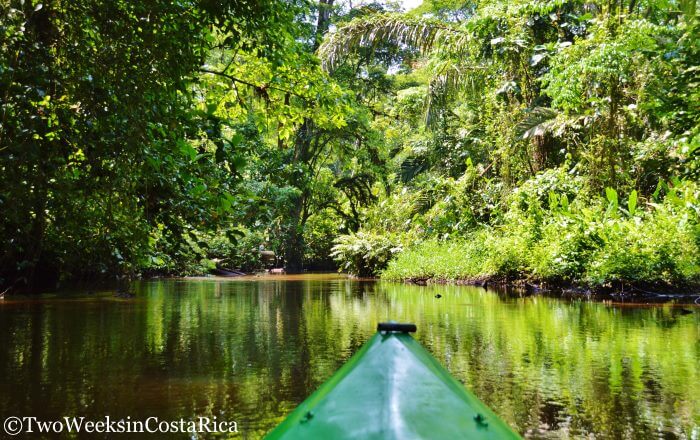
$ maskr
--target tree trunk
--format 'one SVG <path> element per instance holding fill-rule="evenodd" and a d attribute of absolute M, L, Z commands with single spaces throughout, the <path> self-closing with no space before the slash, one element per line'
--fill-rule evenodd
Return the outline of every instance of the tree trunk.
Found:
<path fill-rule="evenodd" d="M 303 192 L 294 202 L 290 208 L 283 230 L 284 240 L 285 270 L 289 273 L 303 273 L 303 257 L 305 245 L 304 240 L 304 230 L 306 219 L 304 212 L 304 206 L 307 200 L 307 176 L 292 175 L 290 183 Z M 305 119 L 296 133 L 294 157 L 293 159 L 295 163 L 308 165 L 311 156 L 310 149 L 314 134 L 313 122 L 309 119 Z M 325 33 L 328 29 L 330 22 L 330 15 L 334 0 L 319 0 L 318 13 L 315 35 L 314 50 L 318 49 Z"/>
<path fill-rule="evenodd" d="M 307 176 L 295 166 L 288 177 L 290 185 L 298 189 L 300 193 L 290 202 L 282 230 L 285 261 L 285 268 L 288 273 L 299 273 L 303 271 L 304 231 L 305 222 L 304 213 L 304 206 L 307 200 Z M 295 165 L 307 165 L 309 160 L 309 149 L 312 138 L 312 123 L 309 119 L 305 119 L 297 131 L 295 136 L 293 161 Z"/>
<path fill-rule="evenodd" d="M 610 185 L 615 189 L 617 185 L 616 167 L 619 150 L 619 131 L 617 121 L 617 114 L 619 110 L 619 102 L 620 98 L 619 87 L 619 77 L 615 74 L 611 76 L 610 85 L 610 101 L 609 108 L 608 131 L 608 137 L 610 141 L 610 144 L 608 148 L 607 155 L 610 175 L 609 178 Z"/>
<path fill-rule="evenodd" d="M 534 172 L 540 172 L 554 165 L 554 154 L 555 143 L 553 138 L 547 134 L 532 136 L 533 151 L 532 155 Z"/>
<path fill-rule="evenodd" d="M 291 208 L 284 233 L 285 269 L 287 273 L 299 273 L 303 272 L 303 265 L 304 237 L 303 235 L 304 227 L 302 216 L 302 196 Z"/>
<path fill-rule="evenodd" d="M 329 27 L 330 21 L 330 15 L 334 0 L 320 0 L 318 7 L 318 13 L 316 30 L 315 35 L 315 39 L 314 50 L 318 49 L 323 39 L 324 35 L 327 31 Z"/>

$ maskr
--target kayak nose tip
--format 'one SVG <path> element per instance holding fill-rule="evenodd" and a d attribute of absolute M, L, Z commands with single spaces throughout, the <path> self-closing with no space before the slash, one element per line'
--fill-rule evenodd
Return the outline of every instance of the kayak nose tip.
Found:
<path fill-rule="evenodd" d="M 487 428 L 488 426 L 488 422 L 487 422 L 485 417 L 480 413 L 477 413 L 474 417 L 474 419 L 478 426 L 483 428 Z"/>
<path fill-rule="evenodd" d="M 415 324 L 411 323 L 400 323 L 393 321 L 388 322 L 382 322 L 378 323 L 377 327 L 377 331 L 382 332 L 390 332 L 411 333 L 416 332 L 417 328 Z"/>

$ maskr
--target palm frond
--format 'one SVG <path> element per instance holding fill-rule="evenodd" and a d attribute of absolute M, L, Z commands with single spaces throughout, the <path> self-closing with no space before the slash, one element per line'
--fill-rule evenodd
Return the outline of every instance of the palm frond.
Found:
<path fill-rule="evenodd" d="M 516 133 L 524 139 L 543 135 L 552 129 L 559 113 L 555 110 L 545 107 L 534 107 L 528 112 L 526 117 L 516 126 Z"/>
<path fill-rule="evenodd" d="M 432 191 L 427 190 L 423 189 L 425 190 L 419 191 L 418 196 L 415 198 L 414 203 L 411 209 L 413 215 L 418 214 L 423 214 L 433 207 L 436 202 L 436 194 Z"/>
<path fill-rule="evenodd" d="M 327 35 L 318 50 L 324 69 L 331 71 L 341 64 L 346 56 L 361 47 L 373 47 L 380 43 L 391 43 L 408 46 L 425 53 L 430 52 L 437 48 L 441 50 L 458 51 L 460 47 L 465 47 L 470 37 L 469 32 L 434 19 L 410 16 L 405 14 L 385 13 L 356 18 Z"/>
<path fill-rule="evenodd" d="M 400 175 L 402 182 L 406 183 L 410 181 L 416 177 L 416 176 L 425 171 L 429 168 L 429 163 L 427 159 L 423 154 L 419 156 L 412 156 L 405 159 L 400 165 Z"/>
<path fill-rule="evenodd" d="M 441 110 L 445 109 L 447 102 L 459 92 L 467 90 L 474 90 L 476 84 L 474 72 L 480 70 L 484 70 L 484 67 L 476 65 L 451 57 L 437 59 L 433 58 L 427 67 L 433 72 L 429 85 L 429 92 L 425 104 L 425 121 L 427 126 L 431 127 L 433 123 L 439 120 Z"/>

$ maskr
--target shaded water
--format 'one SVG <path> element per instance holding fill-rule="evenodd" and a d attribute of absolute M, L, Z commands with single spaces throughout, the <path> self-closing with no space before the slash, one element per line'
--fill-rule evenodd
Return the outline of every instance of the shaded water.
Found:
<path fill-rule="evenodd" d="M 424 287 L 349 280 L 330 276 L 311 276 L 288 279 L 256 280 L 160 280 L 141 283 L 135 300 L 117 300 L 107 293 L 59 295 L 34 298 L 11 298 L 0 301 L 0 418 L 31 415 L 47 421 L 75 415 L 97 420 L 107 415 L 117 418 L 176 420 L 205 416 L 237 421 L 241 438 L 258 438 L 276 424 L 336 370 L 373 333 L 377 322 L 392 319 L 417 323 L 416 336 L 448 370 L 523 435 L 533 438 L 700 438 L 700 309 L 689 306 L 622 307 L 608 304 L 541 297 L 513 298 L 471 287 L 445 286 Z"/>

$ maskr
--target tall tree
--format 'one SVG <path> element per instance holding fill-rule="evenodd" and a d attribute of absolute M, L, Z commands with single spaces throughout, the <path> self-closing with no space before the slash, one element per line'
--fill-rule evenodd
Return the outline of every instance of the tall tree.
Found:
<path fill-rule="evenodd" d="M 273 52 L 278 49 L 272 36 L 285 16 L 286 6 L 278 2 L 236 1 L 62 1 L 3 0 L 0 4 L 0 167 L 0 206 L 3 213 L 0 225 L 0 284 L 29 289 L 55 283 L 59 272 L 68 277 L 99 276 L 133 270 L 148 253 L 151 228 L 159 226 L 177 233 L 190 225 L 212 224 L 217 218 L 210 213 L 226 206 L 234 183 L 203 140 L 217 141 L 217 120 L 194 108 L 191 84 L 212 45 L 216 33 L 224 31 L 232 38 L 253 34 Z"/>

